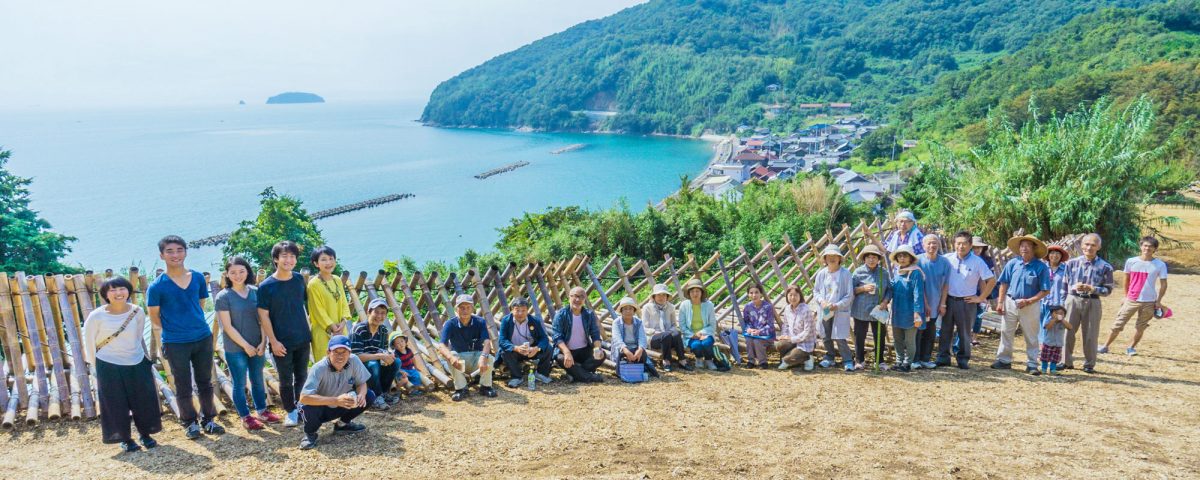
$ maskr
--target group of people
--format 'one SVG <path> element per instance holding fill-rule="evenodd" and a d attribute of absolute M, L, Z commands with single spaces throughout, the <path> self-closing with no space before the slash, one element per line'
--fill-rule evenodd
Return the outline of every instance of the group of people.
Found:
<path fill-rule="evenodd" d="M 715 306 L 699 278 L 685 283 L 678 305 L 666 285 L 656 284 L 644 306 L 628 296 L 617 303 L 606 351 L 598 314 L 586 306 L 587 292 L 579 286 L 570 290 L 568 304 L 554 313 L 549 330 L 524 297 L 513 300 L 492 341 L 487 320 L 476 313 L 473 295 L 455 296 L 453 317 L 446 320 L 430 354 L 452 374 L 454 402 L 465 399 L 473 382 L 481 396 L 496 397 L 492 373 L 501 366 L 508 371 L 510 389 L 549 383 L 555 365 L 573 382 L 592 383 L 604 381 L 595 371 L 610 359 L 624 381 L 643 381 L 663 371 L 730 368 L 724 349 L 736 350 L 739 335 L 746 346 L 745 368 L 766 368 L 771 347 L 780 355 L 779 369 L 817 367 L 816 345 L 824 341 L 823 369 L 841 363 L 847 372 L 866 369 L 866 339 L 873 338 L 873 365 L 902 372 L 952 365 L 968 369 L 981 312 L 995 289 L 995 311 L 1002 315 L 1000 345 L 992 368 L 1012 368 L 1015 330 L 1024 331 L 1027 372 L 1036 375 L 1074 368 L 1074 343 L 1082 331 L 1085 372 L 1094 373 L 1098 353 L 1105 353 L 1130 319 L 1136 317 L 1135 334 L 1127 352 L 1131 356 L 1152 318 L 1171 316 L 1162 303 L 1167 284 L 1167 266 L 1153 256 L 1159 244 L 1152 236 L 1141 240 L 1141 255 L 1126 261 L 1126 297 L 1107 342 L 1099 348 L 1100 301 L 1114 290 L 1113 267 L 1097 256 L 1102 240 L 1095 233 L 1083 237 L 1080 257 L 1028 235 L 1011 238 L 1007 246 L 1017 254 L 997 274 L 975 250 L 978 239 L 965 231 L 953 235 L 953 252 L 940 254 L 941 238 L 921 231 L 911 213 L 900 212 L 896 229 L 879 246 L 867 245 L 857 256 L 859 266 L 850 273 L 841 248 L 833 244 L 821 252 L 822 267 L 813 279 L 811 302 L 798 285 L 785 286 L 784 305 L 778 309 L 761 284 L 749 285 L 738 332 L 718 332 Z M 249 262 L 238 256 L 227 261 L 213 306 L 223 339 L 218 345 L 203 312 L 209 295 L 203 274 L 184 267 L 188 246 L 179 236 L 167 236 L 157 244 L 166 268 L 147 288 L 145 312 L 131 300 L 135 287 L 120 275 L 106 279 L 98 290 L 104 304 L 90 313 L 84 324 L 85 355 L 97 379 L 103 441 L 129 452 L 158 445 L 152 436 L 161 430 L 156 378 L 143 334 L 148 322 L 161 332 L 163 363 L 177 398 L 179 418 L 188 439 L 226 433 L 217 419 L 213 382 L 214 358 L 221 355 L 230 371 L 234 406 L 246 430 L 258 430 L 271 423 L 302 427 L 301 449 L 315 448 L 321 425 L 332 422 L 334 432 L 358 432 L 366 428 L 354 420 L 369 408 L 385 410 L 406 395 L 419 395 L 432 388 L 423 359 L 403 332 L 390 330 L 388 300 L 374 297 L 367 305 L 366 318 L 352 324 L 345 286 L 336 274 L 337 253 L 326 245 L 312 251 L 308 258 L 317 273 L 308 280 L 294 272 L 302 252 L 297 244 L 283 240 L 272 247 L 273 272 L 259 283 Z M 268 360 L 277 372 L 283 416 L 269 410 L 263 371 Z M 896 357 L 892 366 L 884 364 L 889 325 Z M 851 353 L 848 341 L 853 332 L 855 350 Z"/>

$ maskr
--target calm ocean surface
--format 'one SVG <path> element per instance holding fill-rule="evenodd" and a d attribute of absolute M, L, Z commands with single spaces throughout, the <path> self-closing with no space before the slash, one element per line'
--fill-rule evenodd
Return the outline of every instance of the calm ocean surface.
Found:
<path fill-rule="evenodd" d="M 609 135 L 524 133 L 507 131 L 435 129 L 415 124 L 421 105 L 360 106 L 314 104 L 149 110 L 6 113 L 0 116 L 0 146 L 14 151 L 8 167 L 15 174 L 32 177 L 33 207 L 59 231 L 79 238 L 67 260 L 93 269 L 161 266 L 155 242 L 170 232 L 189 240 L 233 230 L 238 222 L 258 214 L 258 193 L 268 186 L 301 199 L 310 212 L 393 193 L 414 193 L 416 197 L 319 221 L 317 226 L 351 271 L 377 269 L 383 260 L 407 255 L 419 260 L 452 260 L 468 248 L 491 251 L 499 228 L 524 212 L 540 212 L 551 206 L 607 207 L 623 197 L 637 210 L 670 194 L 679 185 L 679 175 L 698 175 L 711 155 L 710 143 L 695 140 Z M 191 250 L 188 264 L 197 270 L 212 270 L 221 257 L 217 247 Z M 472 175 L 524 159 L 531 165 L 481 181 Z M 575 143 L 589 144 L 584 150 L 555 155 L 548 151 Z"/>

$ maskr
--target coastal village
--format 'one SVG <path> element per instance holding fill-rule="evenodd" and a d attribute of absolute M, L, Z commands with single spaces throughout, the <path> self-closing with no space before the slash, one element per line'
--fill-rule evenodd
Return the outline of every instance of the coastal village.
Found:
<path fill-rule="evenodd" d="M 848 160 L 864 136 L 882 127 L 866 116 L 840 116 L 830 123 L 817 123 L 794 132 L 773 132 L 767 128 L 740 127 L 737 135 L 732 135 L 716 146 L 717 152 L 703 174 L 692 184 L 714 198 L 738 199 L 745 183 L 790 179 L 799 174 L 827 170 L 829 174 L 852 202 L 870 202 L 900 193 L 906 183 L 898 172 L 862 174 L 838 165 Z M 828 104 L 831 109 L 848 110 L 852 105 L 843 103 Z M 903 149 L 913 148 L 917 144 L 915 140 L 902 141 Z M 810 104 L 815 108 L 824 104 Z"/>

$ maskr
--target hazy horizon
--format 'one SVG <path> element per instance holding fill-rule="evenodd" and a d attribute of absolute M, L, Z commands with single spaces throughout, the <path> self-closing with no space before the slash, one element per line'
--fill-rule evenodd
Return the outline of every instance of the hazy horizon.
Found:
<path fill-rule="evenodd" d="M 303 91 L 319 94 L 329 102 L 424 102 L 436 84 L 485 61 L 586 20 L 601 18 L 646 0 L 614 0 L 603 2 L 576 0 L 514 0 L 503 2 L 475 2 L 448 0 L 440 4 L 364 1 L 345 6 L 322 3 L 300 4 L 271 0 L 246 4 L 223 0 L 201 4 L 164 3 L 142 0 L 113 4 L 74 0 L 61 2 L 25 2 L 0 5 L 0 15 L 6 19 L 6 38 L 0 47 L 7 71 L 0 79 L 0 110 L 130 107 L 177 107 L 234 104 L 240 100 L 261 105 L 269 97 L 285 91 Z"/>

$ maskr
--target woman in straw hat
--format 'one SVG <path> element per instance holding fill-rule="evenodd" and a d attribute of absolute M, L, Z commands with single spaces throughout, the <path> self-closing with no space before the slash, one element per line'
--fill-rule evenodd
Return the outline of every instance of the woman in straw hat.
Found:
<path fill-rule="evenodd" d="M 1050 282 L 1049 293 L 1041 300 L 1041 311 L 1039 340 L 1041 344 L 1039 355 L 1040 369 L 1043 373 L 1058 374 L 1057 365 L 1061 360 L 1063 346 L 1065 342 L 1065 333 L 1069 325 L 1065 315 L 1065 302 L 1067 297 L 1069 284 L 1066 263 L 1070 256 L 1066 249 L 1060 246 L 1050 246 L 1047 250 L 1046 259 L 1048 266 Z"/>
<path fill-rule="evenodd" d="M 820 269 L 814 280 L 814 299 L 822 310 L 821 314 L 824 337 L 825 358 L 819 363 L 823 369 L 833 366 L 835 344 L 843 362 L 846 371 L 853 371 L 854 366 L 847 341 L 851 328 L 850 307 L 854 296 L 851 275 L 841 264 L 844 258 L 839 247 L 831 244 L 822 251 L 822 260 L 826 268 Z"/>
<path fill-rule="evenodd" d="M 921 269 L 916 266 L 917 258 L 912 248 L 906 245 L 901 245 L 889 256 L 895 268 L 892 283 L 893 298 L 891 305 L 892 325 L 896 358 L 896 371 L 909 372 L 916 352 L 916 342 L 918 329 L 924 324 L 924 275 Z"/>
<path fill-rule="evenodd" d="M 691 371 L 692 367 L 686 363 L 683 338 L 679 329 L 675 306 L 670 301 L 671 293 L 665 284 L 656 284 L 653 288 L 651 294 L 651 301 L 642 307 L 641 318 L 646 328 L 648 333 L 652 333 L 649 343 L 651 349 L 657 350 L 661 353 L 663 370 L 669 372 L 673 370 L 674 362 L 678 362 L 679 366 L 685 370 Z"/>
<path fill-rule="evenodd" d="M 618 364 L 625 363 L 645 363 L 646 372 L 651 376 L 656 378 L 659 376 L 647 353 L 648 343 L 645 329 L 642 321 L 635 316 L 638 311 L 637 301 L 630 297 L 623 297 L 616 306 L 620 318 L 612 323 L 611 332 L 611 349 L 612 357 Z"/>
<path fill-rule="evenodd" d="M 877 307 L 886 311 L 892 296 L 890 275 L 886 268 L 882 266 L 883 254 L 875 245 L 866 245 L 858 255 L 859 265 L 852 274 L 854 297 L 851 307 L 851 316 L 854 320 L 855 348 L 855 371 L 864 369 L 865 346 L 869 329 L 874 340 L 874 358 L 876 367 L 887 368 L 883 363 L 886 346 L 886 326 L 871 315 Z"/>
<path fill-rule="evenodd" d="M 698 362 L 702 363 L 708 370 L 716 370 L 714 349 L 715 343 L 715 307 L 707 298 L 707 293 L 702 282 L 698 279 L 692 279 L 685 284 L 684 291 L 686 298 L 678 306 L 679 326 L 682 336 Z"/>

